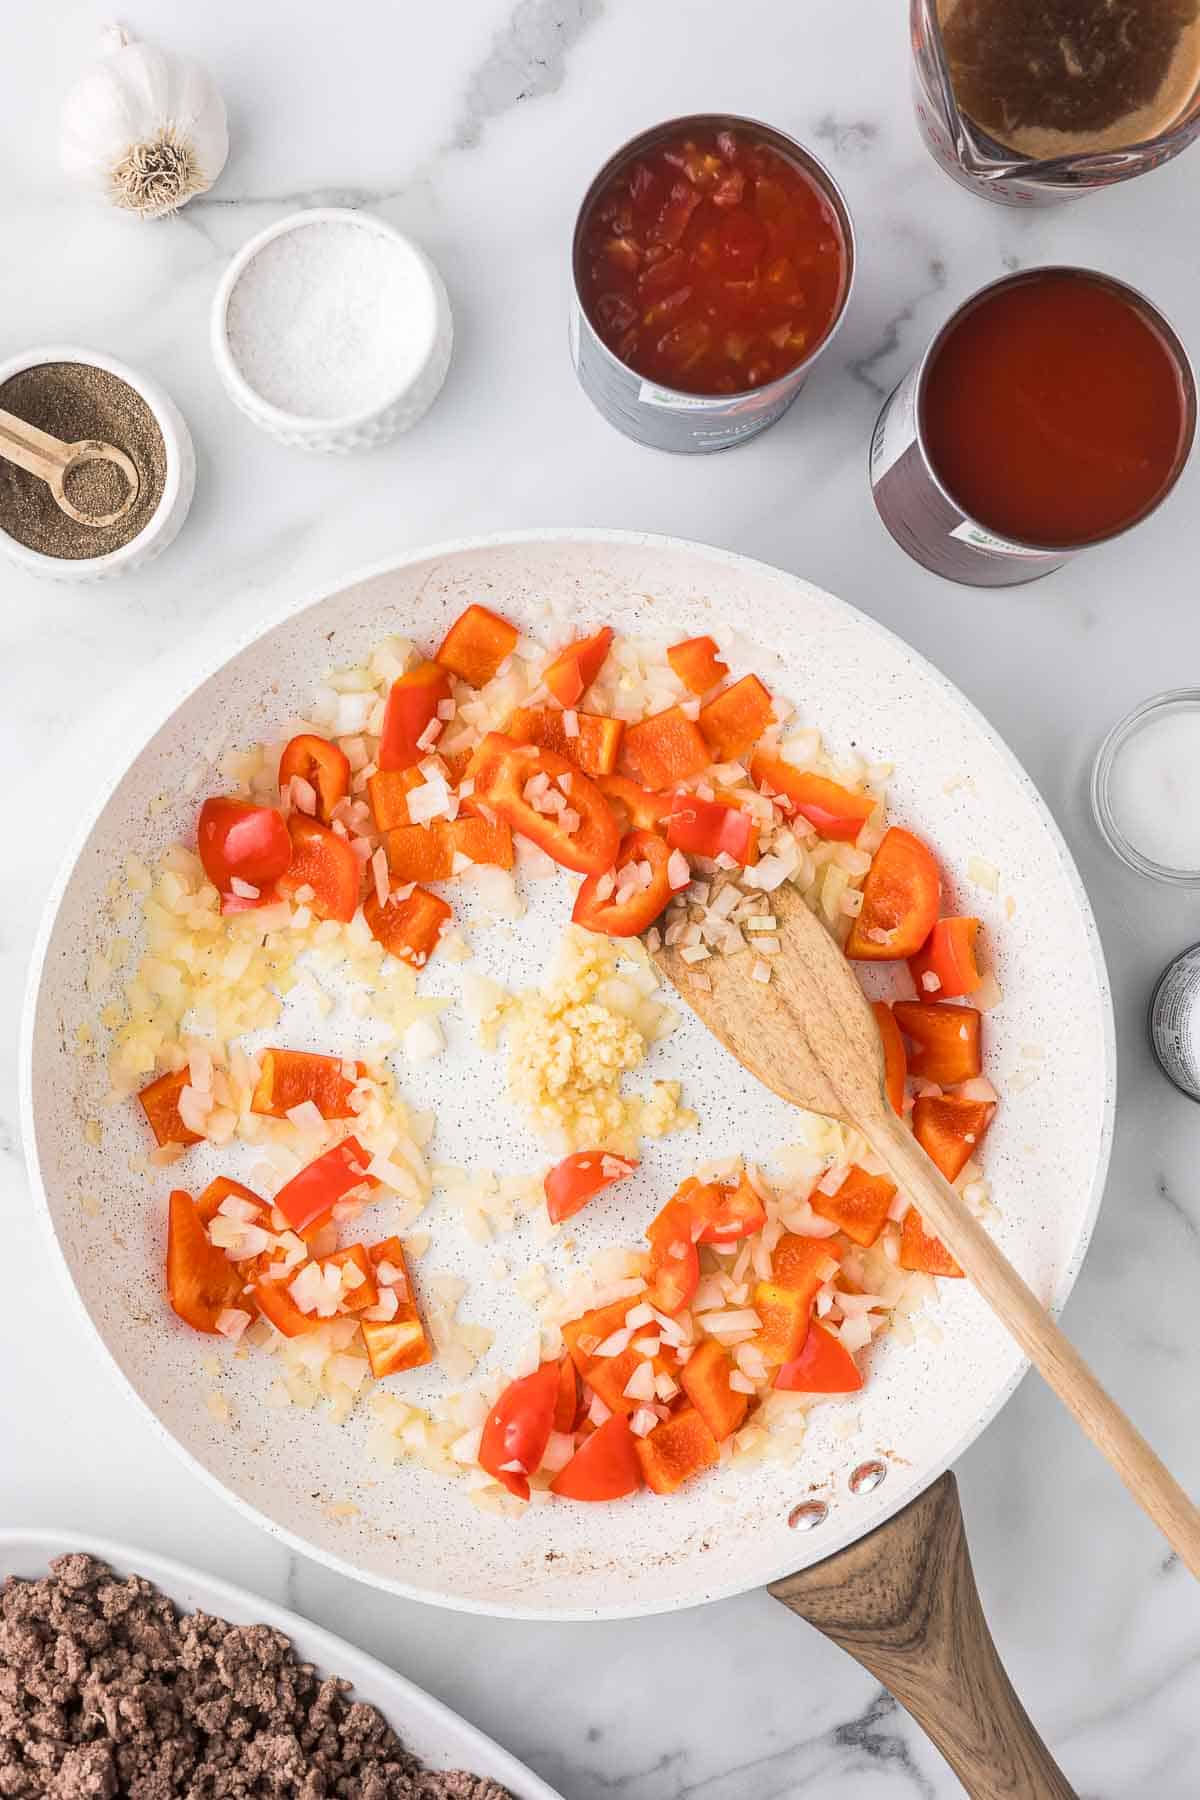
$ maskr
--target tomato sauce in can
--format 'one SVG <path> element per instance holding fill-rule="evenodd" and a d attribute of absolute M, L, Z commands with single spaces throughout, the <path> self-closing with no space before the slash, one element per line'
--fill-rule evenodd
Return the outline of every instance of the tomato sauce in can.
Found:
<path fill-rule="evenodd" d="M 951 317 L 918 364 L 894 391 L 879 415 L 871 444 L 870 477 L 876 506 L 889 532 L 914 559 L 948 578 L 975 585 L 1013 585 L 1052 571 L 1080 549 L 1116 536 L 1147 517 L 1167 495 L 1186 462 L 1195 432 L 1196 394 L 1190 363 L 1177 335 L 1147 299 L 1122 283 L 1089 269 L 1050 267 L 1021 272 L 981 290 Z"/>
<path fill-rule="evenodd" d="M 721 449 L 756 434 L 777 419 L 796 396 L 815 358 L 830 340 L 844 312 L 853 276 L 853 235 L 842 195 L 820 163 L 789 137 L 755 121 L 722 115 L 698 115 L 655 127 L 619 151 L 596 177 L 580 209 L 573 249 L 575 300 L 572 317 L 572 348 L 581 384 L 602 413 L 627 434 L 654 447 L 684 452 Z"/>

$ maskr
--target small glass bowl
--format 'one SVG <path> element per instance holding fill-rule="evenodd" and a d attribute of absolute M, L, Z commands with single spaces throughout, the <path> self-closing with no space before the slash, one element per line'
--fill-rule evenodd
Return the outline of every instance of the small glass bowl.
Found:
<path fill-rule="evenodd" d="M 1112 777 L 1123 751 L 1149 722 L 1171 714 L 1186 712 L 1200 714 L 1200 689 L 1181 688 L 1163 692 L 1144 701 L 1118 722 L 1105 738 L 1094 763 L 1091 785 L 1092 808 L 1099 829 L 1111 849 L 1130 869 L 1159 881 L 1185 888 L 1200 888 L 1200 868 L 1181 868 L 1160 863 L 1144 854 L 1127 837 L 1118 823 L 1112 807 Z"/>

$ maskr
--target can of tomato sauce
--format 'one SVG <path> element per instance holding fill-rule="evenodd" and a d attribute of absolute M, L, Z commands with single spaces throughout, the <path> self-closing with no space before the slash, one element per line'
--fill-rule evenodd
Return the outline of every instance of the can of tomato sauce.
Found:
<path fill-rule="evenodd" d="M 882 407 L 870 445 L 869 475 L 875 504 L 888 531 L 910 556 L 941 576 L 973 586 L 1004 586 L 1028 582 L 1059 568 L 1078 551 L 1121 534 L 1153 513 L 1175 484 L 1191 449 L 1196 425 L 1196 384 L 1187 353 L 1172 327 L 1144 295 L 1105 274 L 1075 267 L 1042 267 L 1011 275 L 977 292 L 954 313 Z"/>
<path fill-rule="evenodd" d="M 581 385 L 598 410 L 623 433 L 653 448 L 682 453 L 718 451 L 748 439 L 774 423 L 790 405 L 844 317 L 856 270 L 853 228 L 843 196 L 823 164 L 793 138 L 761 122 L 728 114 L 697 114 L 656 125 L 621 147 L 600 170 L 580 206 L 573 241 L 572 355 Z"/>

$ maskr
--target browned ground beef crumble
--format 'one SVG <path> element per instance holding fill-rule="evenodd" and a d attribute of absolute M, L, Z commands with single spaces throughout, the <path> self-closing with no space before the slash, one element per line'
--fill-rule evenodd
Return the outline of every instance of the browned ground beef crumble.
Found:
<path fill-rule="evenodd" d="M 264 1624 L 240 1627 L 201 1613 L 180 1617 L 166 1597 L 141 1576 L 118 1580 L 109 1568 L 84 1554 L 57 1557 L 44 1580 L 9 1579 L 0 1593 L 0 1795 L 6 1800 L 242 1800 L 512 1800 L 496 1782 L 461 1772 L 438 1774 L 422 1769 L 374 1707 L 351 1699 L 349 1684 L 295 1660 L 288 1638 Z"/>

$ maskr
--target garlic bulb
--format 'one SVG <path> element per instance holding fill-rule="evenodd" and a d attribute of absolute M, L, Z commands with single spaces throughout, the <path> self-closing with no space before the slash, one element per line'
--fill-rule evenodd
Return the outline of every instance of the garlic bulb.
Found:
<path fill-rule="evenodd" d="M 61 117 L 60 161 L 66 172 L 102 192 L 113 205 L 146 217 L 163 217 L 212 186 L 226 163 L 229 147 L 225 103 L 202 67 L 189 57 L 174 55 L 134 40 L 118 25 L 106 29 L 106 53 L 84 73 L 65 101 Z"/>

